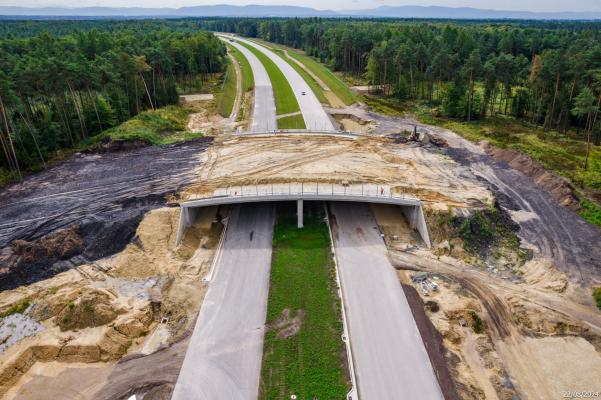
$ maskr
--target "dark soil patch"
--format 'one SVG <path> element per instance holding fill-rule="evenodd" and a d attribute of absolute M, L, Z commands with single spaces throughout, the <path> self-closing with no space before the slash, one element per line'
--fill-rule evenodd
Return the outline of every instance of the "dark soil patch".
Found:
<path fill-rule="evenodd" d="M 409 303 L 414 318 L 423 341 L 445 400 L 459 400 L 456 386 L 451 374 L 450 368 L 456 360 L 454 360 L 454 355 L 444 347 L 443 339 L 426 314 L 424 310 L 424 305 L 419 295 L 413 286 L 403 284 L 402 288 Z"/>
<path fill-rule="evenodd" d="M 484 147 L 487 153 L 492 156 L 495 160 L 507 163 L 512 168 L 521 172 L 531 178 L 542 188 L 554 198 L 559 204 L 568 208 L 573 211 L 578 211 L 581 209 L 580 202 L 575 193 L 575 189 L 569 181 L 569 180 L 547 170 L 539 163 L 527 155 L 515 150 L 501 149 L 491 145 L 485 145 Z"/>
<path fill-rule="evenodd" d="M 137 144 L 133 144 L 134 149 L 120 148 L 118 152 L 76 154 L 66 161 L 50 169 L 28 177 L 19 183 L 8 186 L 0 190 L 0 291 L 45 279 L 65 270 L 121 251 L 133 237 L 136 229 L 144 214 L 153 209 L 167 205 L 166 197 L 174 194 L 193 181 L 199 153 L 205 150 L 211 142 L 212 138 L 203 138 L 173 145 L 136 148 Z"/>

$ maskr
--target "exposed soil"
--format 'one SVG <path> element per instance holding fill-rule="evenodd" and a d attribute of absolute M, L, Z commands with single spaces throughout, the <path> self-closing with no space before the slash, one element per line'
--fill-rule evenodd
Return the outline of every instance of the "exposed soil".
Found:
<path fill-rule="evenodd" d="M 301 328 L 304 315 L 303 310 L 297 310 L 293 318 L 291 312 L 289 308 L 285 308 L 282 312 L 280 316 L 271 323 L 266 325 L 266 331 L 276 331 L 276 337 L 279 339 L 283 339 L 288 338 L 297 334 Z"/>
<path fill-rule="evenodd" d="M 492 202 L 492 193 L 472 175 L 466 174 L 466 169 L 417 143 L 397 144 L 387 138 L 361 138 L 356 140 L 329 136 L 308 136 L 302 137 L 281 134 L 277 139 L 260 137 L 237 137 L 217 142 L 203 156 L 203 164 L 198 183 L 192 185 L 182 194 L 183 198 L 211 195 L 220 188 L 267 183 L 311 182 L 330 183 L 369 183 L 387 185 L 396 194 L 405 194 L 419 197 L 429 209 L 446 210 L 451 206 L 460 208 L 485 207 Z"/>
<path fill-rule="evenodd" d="M 460 400 L 458 395 L 455 383 L 450 373 L 449 366 L 457 362 L 454 355 L 446 350 L 443 344 L 443 339 L 430 320 L 424 311 L 424 304 L 414 287 L 403 283 L 402 288 L 408 301 L 421 336 L 427 351 L 443 394 L 446 400 Z"/>
<path fill-rule="evenodd" d="M 175 145 L 138 148 L 133 150 L 95 154 L 77 154 L 61 164 L 50 169 L 28 177 L 21 182 L 0 190 L 0 291 L 35 282 L 79 265 L 119 252 L 133 237 L 136 229 L 144 214 L 150 210 L 164 205 L 180 189 L 194 180 L 194 170 L 199 164 L 199 156 L 211 142 L 212 138 L 203 138 L 195 141 Z"/>
<path fill-rule="evenodd" d="M 567 179 L 547 170 L 539 163 L 527 155 L 515 150 L 501 149 L 484 142 L 483 146 L 487 154 L 491 155 L 495 160 L 505 162 L 512 168 L 522 173 L 531 178 L 543 189 L 548 193 L 561 205 L 573 211 L 577 211 L 581 208 L 578 197 L 576 196 L 574 187 Z"/>
<path fill-rule="evenodd" d="M 354 106 L 343 109 L 331 109 L 327 112 L 352 114 L 364 120 L 374 120 L 373 135 L 388 135 L 405 131 L 413 132 L 415 128 L 441 138 L 447 143 L 447 147 L 435 151 L 441 151 L 456 162 L 465 167 L 461 180 L 475 176 L 492 192 L 502 207 L 512 214 L 513 220 L 521 226 L 518 235 L 522 240 L 523 245 L 533 250 L 536 256 L 553 261 L 556 267 L 572 281 L 589 289 L 582 292 L 581 301 L 592 305 L 589 288 L 601 286 L 601 248 L 598 244 L 601 236 L 601 229 L 585 221 L 573 211 L 572 192 L 567 189 L 565 180 L 540 170 L 538 166 L 521 157 L 514 157 L 513 153 L 497 150 L 493 151 L 490 145 L 472 143 L 453 132 L 442 128 L 421 124 L 414 119 L 382 115 L 373 112 L 363 106 Z M 414 159 L 422 162 L 435 171 L 441 168 L 440 163 L 431 163 L 420 157 L 421 153 L 416 153 Z M 502 158 L 510 161 L 513 166 L 504 161 L 498 161 L 486 152 L 493 153 Z M 457 180 L 448 175 L 443 181 L 456 184 Z M 436 171 L 442 175 L 447 173 L 443 171 Z"/>
<path fill-rule="evenodd" d="M 221 229 L 220 224 L 215 222 L 216 207 L 208 207 L 201 212 L 186 233 L 180 246 L 175 247 L 178 208 L 160 208 L 147 213 L 135 233 L 135 239 L 118 255 L 80 266 L 34 284 L 0 292 L 0 310 L 4 311 L 15 304 L 22 304 L 26 299 L 33 304 L 25 312 L 27 317 L 39 322 L 45 328 L 21 339 L 0 354 L 0 396 L 8 392 L 39 397 L 43 382 L 54 388 L 64 388 L 64 393 L 84 393 L 87 400 L 97 388 L 102 395 L 109 389 L 98 389 L 106 384 L 114 395 L 116 389 L 123 391 L 110 398 L 128 398 L 127 393 L 134 389 L 160 397 L 166 389 L 158 389 L 167 382 L 161 377 L 170 376 L 169 383 L 174 383 L 186 349 L 180 349 L 181 358 L 171 352 L 168 361 L 150 365 L 152 359 L 148 354 L 169 346 L 169 342 L 177 342 L 192 325 L 206 291 L 202 277 L 208 272 Z M 88 385 L 86 380 L 91 372 L 78 368 L 74 371 L 53 374 L 51 370 L 34 367 L 40 363 L 54 363 L 59 369 L 71 363 L 107 363 L 106 381 Z M 127 354 L 136 354 L 142 361 L 130 364 L 128 379 L 121 373 L 111 374 L 113 364 Z M 153 383 L 142 387 L 142 376 Z"/>

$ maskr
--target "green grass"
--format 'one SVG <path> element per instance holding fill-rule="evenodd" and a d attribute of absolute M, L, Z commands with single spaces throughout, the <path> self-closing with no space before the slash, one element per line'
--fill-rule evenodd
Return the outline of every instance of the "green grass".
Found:
<path fill-rule="evenodd" d="M 273 51 L 279 55 L 283 59 L 294 69 L 296 70 L 307 83 L 318 99 L 321 103 L 330 104 L 322 89 L 312 76 L 303 68 L 295 62 L 286 56 L 285 51 L 280 49 L 273 49 Z"/>
<path fill-rule="evenodd" d="M 293 58 L 299 61 L 328 86 L 340 100 L 347 105 L 351 105 L 357 102 L 358 98 L 351 89 L 328 68 L 312 57 L 308 56 L 296 49 L 281 45 L 264 41 L 260 39 L 251 39 L 255 42 L 270 48 L 274 51 L 280 53 L 283 58 L 287 59 L 282 50 L 287 50 L 289 55 Z M 307 74 L 310 78 L 317 86 L 321 92 L 321 89 L 318 84 Z M 305 80 L 310 81 L 301 74 Z M 295 62 L 289 62 L 292 66 Z"/>
<path fill-rule="evenodd" d="M 0 314 L 0 318 L 4 318 L 11 315 L 18 313 L 22 313 L 29 307 L 31 303 L 27 300 L 24 300 L 21 302 L 13 305 L 8 309 Z"/>
<path fill-rule="evenodd" d="M 222 85 L 222 89 L 217 98 L 217 108 L 218 112 L 221 116 L 226 118 L 231 115 L 237 94 L 237 78 L 236 69 L 232 61 L 230 60 L 227 67 L 223 84 Z"/>
<path fill-rule="evenodd" d="M 325 66 L 313 58 L 295 51 L 288 51 L 289 55 L 302 63 L 330 88 L 335 95 L 343 102 L 347 105 L 351 105 L 357 102 L 358 98 L 347 85 L 343 82 Z"/>
<path fill-rule="evenodd" d="M 154 110 L 146 111 L 141 113 L 127 121 L 96 136 L 86 141 L 82 142 L 82 148 L 90 147 L 101 141 L 107 140 L 118 141 L 141 141 L 151 145 L 168 144 L 180 141 L 190 140 L 202 136 L 202 133 L 193 133 L 187 130 L 187 124 L 189 119 L 189 115 L 194 111 L 190 106 L 168 106 Z"/>
<path fill-rule="evenodd" d="M 296 115 L 288 116 L 277 119 L 277 124 L 279 129 L 307 129 L 302 114 L 298 114 Z"/>
<path fill-rule="evenodd" d="M 242 82 L 243 92 L 247 92 L 254 88 L 254 77 L 251 66 L 245 56 L 236 48 L 232 46 L 228 45 L 229 48 L 232 55 L 236 60 L 240 66 L 242 74 Z"/>
<path fill-rule="evenodd" d="M 595 300 L 596 304 L 599 309 L 601 309 L 601 287 L 597 288 L 593 291 L 593 297 Z"/>
<path fill-rule="evenodd" d="M 249 49 L 261 62 L 264 66 L 268 74 L 272 84 L 275 99 L 276 111 L 277 115 L 293 113 L 301 110 L 292 89 L 283 73 L 281 71 L 273 61 L 259 50 L 248 44 L 240 42 L 240 44 Z"/>
<path fill-rule="evenodd" d="M 338 296 L 328 230 L 321 218 L 320 211 L 307 208 L 304 229 L 296 229 L 296 218 L 293 210 L 280 208 L 274 233 L 267 320 L 269 324 L 281 316 L 284 309 L 289 309 L 292 318 L 300 309 L 304 313 L 300 329 L 295 335 L 285 338 L 277 338 L 275 330 L 268 331 L 265 335 L 260 393 L 259 399 L 288 399 L 292 393 L 299 399 L 344 399 L 348 388 L 344 370 L 344 346 L 341 340 L 342 326 L 340 301 Z"/>

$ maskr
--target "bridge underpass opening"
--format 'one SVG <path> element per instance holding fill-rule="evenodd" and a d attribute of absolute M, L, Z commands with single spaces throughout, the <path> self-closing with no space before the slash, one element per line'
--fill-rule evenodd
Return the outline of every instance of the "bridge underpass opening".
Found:
<path fill-rule="evenodd" d="M 369 203 L 376 204 L 389 204 L 398 206 L 402 214 L 406 220 L 410 228 L 418 232 L 426 247 L 431 246 L 428 230 L 420 200 L 404 196 L 393 195 L 382 187 L 372 185 L 368 188 L 361 184 L 361 191 L 345 187 L 341 190 L 333 185 L 324 190 L 325 188 L 317 186 L 317 190 L 306 189 L 304 183 L 299 186 L 300 190 L 293 190 L 290 184 L 277 186 L 264 184 L 260 191 L 258 186 L 250 187 L 237 187 L 236 190 L 228 189 L 211 197 L 207 197 L 188 201 L 181 204 L 181 209 L 176 244 L 180 243 L 185 229 L 191 226 L 200 208 L 210 206 L 259 202 L 278 202 L 287 201 L 296 203 L 297 211 L 297 224 L 299 228 L 303 228 L 304 201 Z"/>

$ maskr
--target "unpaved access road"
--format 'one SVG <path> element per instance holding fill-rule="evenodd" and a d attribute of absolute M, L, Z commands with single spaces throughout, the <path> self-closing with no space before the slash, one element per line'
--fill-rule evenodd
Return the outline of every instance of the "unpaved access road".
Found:
<path fill-rule="evenodd" d="M 475 144 L 447 129 L 434 126 L 421 124 L 413 118 L 386 116 L 371 111 L 366 107 L 355 106 L 342 109 L 328 109 L 328 112 L 353 115 L 367 121 L 372 121 L 374 125 L 373 134 L 382 135 L 400 132 L 404 130 L 413 131 L 415 126 L 446 140 L 449 146 L 443 151 L 457 163 L 469 170 L 469 175 L 476 177 L 494 193 L 500 205 L 511 212 L 519 212 L 528 217 L 516 221 L 520 227 L 519 235 L 525 245 L 533 249 L 538 256 L 552 260 L 557 268 L 568 276 L 570 280 L 586 287 L 595 287 L 601 285 L 601 229 L 585 221 L 576 213 L 561 205 L 531 178 L 489 155 L 481 144 Z M 415 152 L 415 161 L 423 164 L 441 176 L 440 181 L 451 182 L 455 185 L 461 184 L 466 177 L 459 180 L 444 169 L 423 157 L 424 152 Z M 590 292 L 586 292 L 584 297 L 592 305 Z"/>
<path fill-rule="evenodd" d="M 269 285 L 269 274 L 271 266 L 272 239 L 275 216 L 273 205 L 269 203 L 256 203 L 233 207 L 229 217 L 227 232 L 217 269 L 201 308 L 173 395 L 172 400 L 253 400 L 257 398 L 261 368 L 263 344 Z"/>
<path fill-rule="evenodd" d="M 234 41 L 230 42 L 228 36 L 219 36 L 221 40 L 233 46 L 245 56 L 251 67 L 254 79 L 254 96 L 253 111 L 251 125 L 251 131 L 256 132 L 262 132 L 275 131 L 277 127 L 276 110 L 273 90 L 271 81 L 261 61 L 250 51 L 245 47 Z"/>
<path fill-rule="evenodd" d="M 352 350 L 353 351 L 359 396 L 363 400 L 444 399 L 423 342 L 408 303 L 394 269 L 387 258 L 387 251 L 368 204 L 331 203 L 333 238 L 336 252 Z"/>
<path fill-rule="evenodd" d="M 270 58 L 282 72 L 287 79 L 299 104 L 305 123 L 307 130 L 332 131 L 336 130 L 318 99 L 302 76 L 289 64 L 277 54 L 263 46 L 248 40 L 236 36 L 236 39 L 257 49 Z"/>

